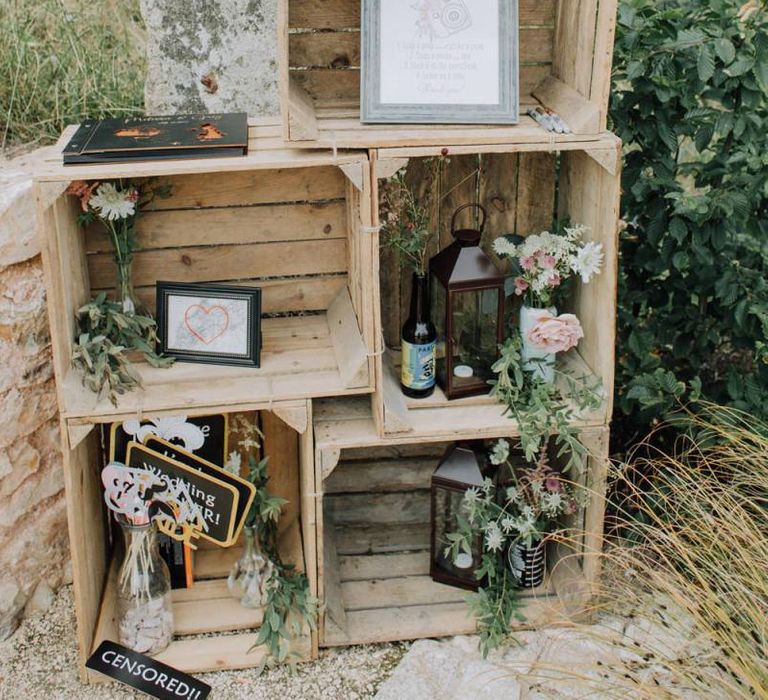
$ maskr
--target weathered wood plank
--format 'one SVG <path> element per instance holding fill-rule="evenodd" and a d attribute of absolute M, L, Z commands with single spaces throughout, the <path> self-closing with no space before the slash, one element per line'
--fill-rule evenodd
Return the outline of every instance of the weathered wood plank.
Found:
<path fill-rule="evenodd" d="M 334 471 L 324 485 L 325 494 L 338 493 L 361 493 L 407 491 L 429 488 L 431 477 L 438 463 L 438 459 L 411 459 L 400 461 L 377 460 L 361 462 L 343 462 Z"/>
<path fill-rule="evenodd" d="M 402 552 L 387 554 L 349 555 L 340 558 L 340 576 L 342 581 L 363 581 L 373 579 L 381 579 L 425 575 L 429 570 L 431 553 L 427 550 L 415 552 Z"/>
<path fill-rule="evenodd" d="M 415 524 L 380 524 L 373 526 L 357 527 L 347 526 L 337 527 L 335 534 L 337 549 L 339 556 L 372 553 L 380 554 L 390 552 L 399 552 L 425 550 L 429 550 L 431 532 L 429 523 L 417 523 Z"/>
<path fill-rule="evenodd" d="M 404 606 L 423 605 L 437 605 L 447 603 L 461 603 L 467 598 L 467 591 L 434 582 L 428 575 L 362 581 L 349 581 L 342 584 L 344 602 L 348 612 Z"/>
<path fill-rule="evenodd" d="M 371 494 L 351 494 L 329 495 L 324 499 L 325 507 L 339 527 L 355 525 L 397 524 L 428 524 L 430 517 L 430 507 L 429 490 L 415 492 Z"/>

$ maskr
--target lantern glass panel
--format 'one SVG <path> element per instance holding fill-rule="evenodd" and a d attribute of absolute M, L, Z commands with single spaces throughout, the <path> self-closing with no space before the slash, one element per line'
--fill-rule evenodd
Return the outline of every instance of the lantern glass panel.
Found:
<path fill-rule="evenodd" d="M 487 288 L 477 290 L 454 292 L 451 296 L 451 340 L 449 348 L 452 353 L 452 387 L 459 391 L 488 386 L 487 382 L 493 378 L 492 367 L 498 356 L 500 288 Z"/>
<path fill-rule="evenodd" d="M 437 278 L 433 276 L 431 280 L 431 310 L 432 318 L 436 328 L 437 337 L 436 356 L 436 365 L 437 379 L 441 386 L 446 386 L 448 377 L 446 344 L 447 336 L 446 324 L 448 295 L 446 289 Z"/>
<path fill-rule="evenodd" d="M 434 525 L 434 566 L 443 574 L 455 579 L 464 580 L 468 586 L 476 587 L 477 581 L 474 571 L 481 565 L 481 552 L 479 547 L 474 543 L 472 555 L 461 552 L 455 556 L 450 555 L 446 556 L 446 549 L 450 543 L 448 539 L 449 534 L 458 532 L 459 528 L 458 516 L 461 511 L 464 492 L 437 486 L 433 493 L 435 518 Z"/>

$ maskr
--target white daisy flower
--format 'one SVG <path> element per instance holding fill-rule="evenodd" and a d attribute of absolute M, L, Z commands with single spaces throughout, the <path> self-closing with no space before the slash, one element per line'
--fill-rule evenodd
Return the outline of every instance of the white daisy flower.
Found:
<path fill-rule="evenodd" d="M 517 247 L 505 237 L 498 237 L 493 244 L 493 248 L 497 255 L 504 256 L 514 257 L 517 251 Z"/>
<path fill-rule="evenodd" d="M 490 454 L 490 460 L 493 465 L 500 465 L 507 461 L 510 451 L 510 447 L 509 442 L 501 438 L 493 447 Z"/>
<path fill-rule="evenodd" d="M 494 485 L 492 480 L 490 478 L 486 477 L 483 482 L 482 489 L 485 494 L 489 495 L 493 489 Z"/>
<path fill-rule="evenodd" d="M 509 487 L 506 493 L 508 501 L 516 501 L 519 497 L 519 490 L 515 487 Z"/>
<path fill-rule="evenodd" d="M 468 488 L 464 495 L 464 502 L 469 505 L 479 502 L 480 498 L 479 491 L 475 488 Z"/>
<path fill-rule="evenodd" d="M 496 523 L 492 523 L 486 531 L 485 542 L 487 549 L 494 551 L 498 551 L 502 549 L 504 541 L 503 535 Z"/>
<path fill-rule="evenodd" d="M 135 214 L 135 202 L 129 196 L 132 192 L 117 190 L 113 184 L 109 183 L 105 183 L 100 185 L 95 195 L 90 198 L 90 206 L 95 209 L 105 218 L 111 221 L 127 218 Z"/>
<path fill-rule="evenodd" d="M 542 506 L 545 511 L 555 514 L 559 512 L 563 505 L 563 500 L 561 494 L 556 492 L 554 493 L 549 493 L 542 495 Z"/>
<path fill-rule="evenodd" d="M 604 260 L 603 248 L 601 243 L 591 241 L 583 246 L 572 258 L 571 263 L 571 268 L 575 273 L 580 275 L 584 284 L 588 284 L 595 275 L 599 274 Z"/>
<path fill-rule="evenodd" d="M 507 516 L 502 520 L 501 525 L 503 532 L 507 534 L 511 532 L 511 531 L 515 529 L 515 520 L 511 516 Z"/>

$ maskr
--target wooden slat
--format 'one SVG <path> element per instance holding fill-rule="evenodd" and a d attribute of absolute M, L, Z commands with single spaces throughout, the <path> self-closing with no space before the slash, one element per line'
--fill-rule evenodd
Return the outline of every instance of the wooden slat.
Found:
<path fill-rule="evenodd" d="M 472 634 L 476 631 L 476 622 L 465 603 L 450 603 L 446 604 L 388 608 L 376 610 L 351 611 L 347 615 L 347 633 L 343 635 L 327 635 L 321 642 L 321 646 L 333 646 L 371 643 Z"/>
<path fill-rule="evenodd" d="M 163 250 L 142 251 L 135 254 L 133 266 L 135 284 L 139 286 L 151 285 L 160 280 L 170 280 L 178 282 L 190 282 L 219 281 L 229 279 L 252 279 L 256 277 L 279 277 L 289 275 L 336 273 L 345 272 L 347 267 L 345 238 L 319 241 L 289 242 L 255 244 L 210 246 Z M 88 261 L 91 283 L 94 288 L 109 288 L 115 278 L 114 263 L 111 254 L 102 253 L 89 256 Z"/>
<path fill-rule="evenodd" d="M 429 490 L 417 492 L 373 494 L 354 494 L 330 495 L 325 498 L 325 507 L 339 527 L 353 525 L 369 525 L 397 523 L 402 524 L 418 524 L 429 523 L 430 512 Z"/>
<path fill-rule="evenodd" d="M 303 311 L 325 311 L 342 290 L 347 286 L 347 275 L 335 275 L 337 276 L 295 278 L 272 280 L 257 279 L 249 280 L 222 280 L 223 283 L 239 286 L 259 287 L 262 291 L 262 314 L 270 314 Z M 140 301 L 150 310 L 156 309 L 156 290 L 155 286 L 137 288 L 136 293 Z M 94 294 L 104 291 L 110 294 L 114 289 L 93 289 Z"/>
<path fill-rule="evenodd" d="M 271 495 L 286 499 L 287 503 L 282 508 L 279 528 L 281 532 L 293 527 L 297 527 L 300 513 L 298 434 L 271 412 L 266 411 L 261 413 L 261 428 L 263 433 L 262 446 L 264 456 L 269 458 L 268 468 L 269 482 L 268 488 Z"/>
<path fill-rule="evenodd" d="M 359 0 L 291 0 L 289 4 L 289 26 L 295 28 L 335 29 L 344 28 L 359 28 L 361 23 L 360 4 Z M 519 6 L 519 18 L 521 26 L 536 25 L 550 25 L 554 22 L 555 0 L 521 0 Z"/>
<path fill-rule="evenodd" d="M 261 626 L 263 619 L 263 608 L 252 609 L 243 607 L 238 600 L 230 597 L 211 600 L 199 600 L 173 603 L 174 629 L 175 635 L 184 636 L 205 633 L 251 629 L 255 629 Z"/>
<path fill-rule="evenodd" d="M 181 588 L 172 590 L 172 599 L 174 604 L 179 603 L 187 603 L 197 601 L 212 601 L 220 599 L 228 599 L 232 598 L 228 588 L 226 578 L 218 578 L 220 579 L 202 580 L 198 580 L 189 588 Z"/>
<path fill-rule="evenodd" d="M 428 550 L 416 552 L 407 552 L 387 554 L 355 555 L 340 557 L 340 575 L 342 581 L 360 581 L 423 575 L 429 571 L 430 559 L 430 554 Z"/>
<path fill-rule="evenodd" d="M 156 198 L 150 207 L 156 210 L 236 206 L 337 199 L 344 197 L 344 179 L 335 166 L 323 165 L 317 168 L 303 168 L 277 169 L 266 172 L 257 170 L 226 173 L 213 177 L 207 174 L 181 175 L 163 179 L 171 184 L 171 193 L 169 198 Z"/>
<path fill-rule="evenodd" d="M 360 67 L 361 51 L 360 32 L 340 31 L 325 32 L 292 34 L 289 38 L 289 55 L 291 68 L 335 68 Z M 553 54 L 554 33 L 552 27 L 523 27 L 520 32 L 520 63 L 551 63 Z"/>
<path fill-rule="evenodd" d="M 417 523 L 415 524 L 399 524 L 395 525 L 379 524 L 374 526 L 360 527 L 337 527 L 336 532 L 336 543 L 339 556 L 356 554 L 398 552 L 424 550 L 429 549 L 431 532 L 429 523 Z"/>
<path fill-rule="evenodd" d="M 431 477 L 438 463 L 438 458 L 432 459 L 415 459 L 386 461 L 378 460 L 363 462 L 342 462 L 325 482 L 324 493 L 358 493 L 406 491 L 429 488 Z"/>
<path fill-rule="evenodd" d="M 194 210 L 147 212 L 138 218 L 136 230 L 137 250 L 176 248 L 211 245 L 320 240 L 346 237 L 345 208 L 343 202 L 281 205 L 268 205 L 253 207 L 217 208 Z M 94 225 L 86 231 L 86 248 L 88 252 L 113 252 L 110 236 L 99 226 Z"/>
<path fill-rule="evenodd" d="M 343 599 L 348 613 L 353 611 L 421 605 L 437 605 L 447 603 L 461 603 L 467 598 L 467 592 L 458 588 L 436 583 L 428 576 L 408 576 L 381 580 L 351 581 L 342 583 Z"/>
<path fill-rule="evenodd" d="M 548 153 L 526 153 L 520 155 L 520 175 L 518 181 L 517 217 L 516 234 L 527 235 L 551 229 L 555 216 L 555 201 L 556 155 Z"/>
<path fill-rule="evenodd" d="M 361 337 L 357 320 L 348 289 L 343 288 L 328 310 L 327 318 L 331 341 L 338 365 L 341 380 L 346 387 L 351 388 L 364 386 L 368 380 L 368 359 L 365 345 Z"/>

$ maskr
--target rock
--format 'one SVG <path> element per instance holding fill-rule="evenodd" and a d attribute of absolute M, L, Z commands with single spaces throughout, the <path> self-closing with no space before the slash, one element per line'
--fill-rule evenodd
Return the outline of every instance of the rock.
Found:
<path fill-rule="evenodd" d="M 15 581 L 8 579 L 4 579 L 0 581 L 0 641 L 7 639 L 17 628 L 23 610 L 26 597 Z"/>
<path fill-rule="evenodd" d="M 46 581 L 40 581 L 36 587 L 32 595 L 26 604 L 25 613 L 27 615 L 45 613 L 51 606 L 55 599 L 55 594 Z"/>
<path fill-rule="evenodd" d="M 40 250 L 35 223 L 35 203 L 31 175 L 27 172 L 8 167 L 0 168 L 0 269 L 28 260 L 39 254 Z"/>
<path fill-rule="evenodd" d="M 8 450 L 0 451 L 0 475 L 3 471 L 3 463 L 7 461 L 12 466 L 11 470 L 0 482 L 0 498 L 6 497 L 12 494 L 28 477 L 37 472 L 40 464 L 40 455 L 35 448 L 26 441 L 22 439 L 13 444 Z"/>
<path fill-rule="evenodd" d="M 279 101 L 277 81 L 277 0 L 141 0 L 141 10 L 147 30 L 148 73 L 145 88 L 145 104 L 148 114 L 245 111 L 251 116 L 279 115 Z"/>

